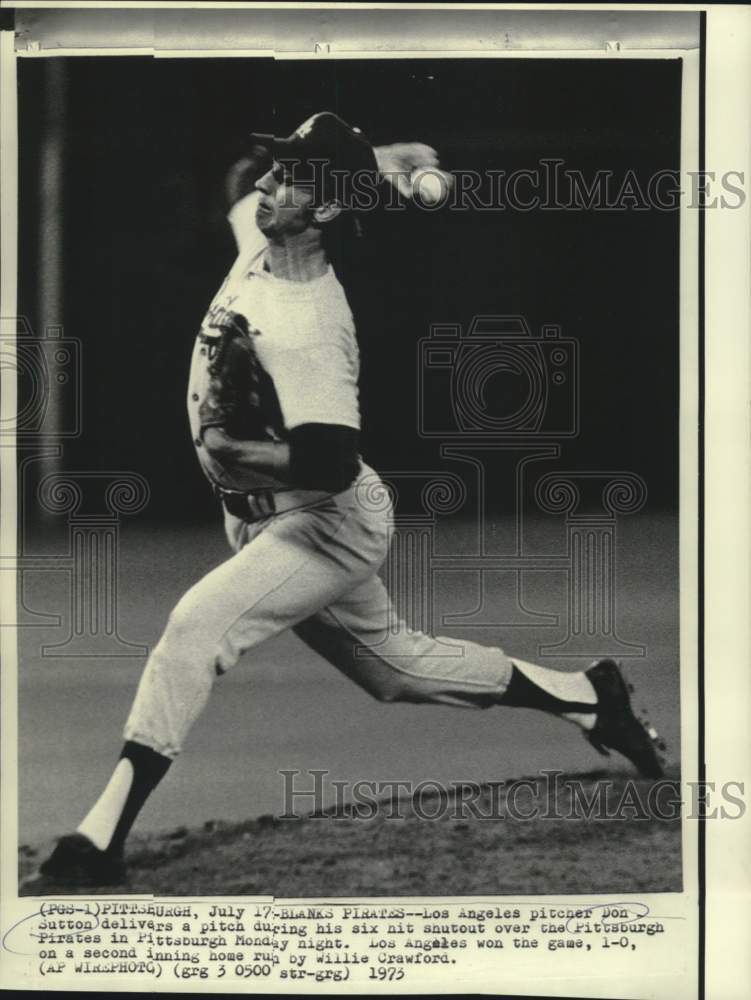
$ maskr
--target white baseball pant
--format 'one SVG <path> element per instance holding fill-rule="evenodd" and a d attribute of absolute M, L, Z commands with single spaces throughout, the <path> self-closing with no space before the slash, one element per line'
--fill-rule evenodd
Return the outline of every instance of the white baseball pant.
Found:
<path fill-rule="evenodd" d="M 348 490 L 309 507 L 280 514 L 251 525 L 227 514 L 226 531 L 236 554 L 202 578 L 180 600 L 170 616 L 163 635 L 147 661 L 124 732 L 124 736 L 171 758 L 180 752 L 190 728 L 206 704 L 215 678 L 232 667 L 244 652 L 289 628 L 343 673 L 381 701 L 403 701 L 485 707 L 497 703 L 509 683 L 511 663 L 500 649 L 411 631 L 397 616 L 378 571 L 387 554 L 391 538 L 392 513 L 385 489 L 373 471 L 365 466 L 356 483 Z M 462 647 L 447 657 L 445 644 Z"/>

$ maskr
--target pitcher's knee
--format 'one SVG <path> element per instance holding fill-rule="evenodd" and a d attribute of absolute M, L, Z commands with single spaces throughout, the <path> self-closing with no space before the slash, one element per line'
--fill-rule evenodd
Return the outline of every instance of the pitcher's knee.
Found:
<path fill-rule="evenodd" d="M 181 600 L 171 613 L 157 648 L 164 659 L 183 665 L 180 669 L 207 672 L 213 677 L 220 676 L 232 668 L 251 644 L 242 632 L 230 630 L 223 632 L 200 617 L 192 603 Z"/>
<path fill-rule="evenodd" d="M 151 654 L 148 665 L 149 672 L 164 678 L 170 678 L 172 683 L 178 685 L 190 684 L 200 678 L 203 684 L 206 678 L 212 679 L 216 676 L 215 665 L 218 651 L 216 645 L 207 643 L 206 634 L 202 636 L 195 626 L 195 620 L 178 606 L 169 616 L 164 632 Z"/>
<path fill-rule="evenodd" d="M 207 638 L 208 632 L 205 620 L 202 622 L 194 607 L 181 600 L 173 609 L 168 618 L 164 631 L 160 640 L 160 645 L 167 648 L 179 656 L 188 656 L 192 659 L 209 657 L 211 653 L 207 645 Z"/>
<path fill-rule="evenodd" d="M 396 673 L 373 678 L 368 688 L 370 694 L 380 702 L 386 703 L 403 702 L 422 702 L 430 699 L 424 690 L 424 684 L 412 678 Z"/>
<path fill-rule="evenodd" d="M 371 695 L 378 701 L 382 703 L 392 703 L 401 700 L 397 692 L 390 687 L 380 686 L 371 686 L 368 690 Z"/>

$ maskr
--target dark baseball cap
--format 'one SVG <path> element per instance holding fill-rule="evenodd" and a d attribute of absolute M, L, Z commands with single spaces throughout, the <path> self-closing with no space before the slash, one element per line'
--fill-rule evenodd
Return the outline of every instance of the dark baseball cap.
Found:
<path fill-rule="evenodd" d="M 249 140 L 252 145 L 263 147 L 279 162 L 290 165 L 293 181 L 310 182 L 312 164 L 322 170 L 317 179 L 324 178 L 324 188 L 329 194 L 332 190 L 331 176 L 333 172 L 344 175 L 367 171 L 377 175 L 378 169 L 372 146 L 360 130 L 349 125 L 335 113 L 323 111 L 315 114 L 302 123 L 292 134 L 284 138 L 262 133 L 251 133 Z"/>

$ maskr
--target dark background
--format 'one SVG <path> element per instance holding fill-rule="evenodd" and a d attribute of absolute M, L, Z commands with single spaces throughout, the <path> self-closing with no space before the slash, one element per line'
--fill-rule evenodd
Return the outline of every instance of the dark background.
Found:
<path fill-rule="evenodd" d="M 147 516 L 203 520 L 215 506 L 193 454 L 184 403 L 191 346 L 205 309 L 234 258 L 234 242 L 224 216 L 223 183 L 226 169 L 243 150 L 243 136 L 252 129 L 286 134 L 314 111 L 333 109 L 378 143 L 416 139 L 437 147 L 448 170 L 535 168 L 543 157 L 557 157 L 590 179 L 598 170 L 635 171 L 643 184 L 654 171 L 679 168 L 680 61 L 472 60 L 295 61 L 79 57 L 65 60 L 65 90 L 62 261 L 64 334 L 82 340 L 83 434 L 64 445 L 65 468 L 131 470 L 143 474 L 152 486 Z M 563 445 L 562 468 L 632 470 L 646 478 L 650 509 L 675 509 L 677 502 L 678 408 L 678 211 L 422 212 L 414 208 L 369 219 L 369 238 L 347 249 L 347 291 L 355 314 L 362 353 L 363 454 L 376 469 L 435 469 L 440 442 L 419 438 L 416 419 L 417 342 L 435 322 L 468 324 L 477 313 L 524 314 L 533 330 L 551 322 L 579 341 L 581 356 L 581 432 L 576 440 Z M 20 178 L 20 310 L 39 334 L 39 259 L 45 252 L 40 192 L 51 60 L 19 60 Z"/>

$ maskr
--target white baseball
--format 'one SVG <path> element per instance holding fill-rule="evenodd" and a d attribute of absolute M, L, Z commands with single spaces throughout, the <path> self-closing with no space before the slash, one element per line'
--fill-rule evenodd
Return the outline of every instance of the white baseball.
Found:
<path fill-rule="evenodd" d="M 433 206 L 447 199 L 451 186 L 452 180 L 451 175 L 435 167 L 421 167 L 413 171 L 410 176 L 413 194 L 425 204 Z"/>

